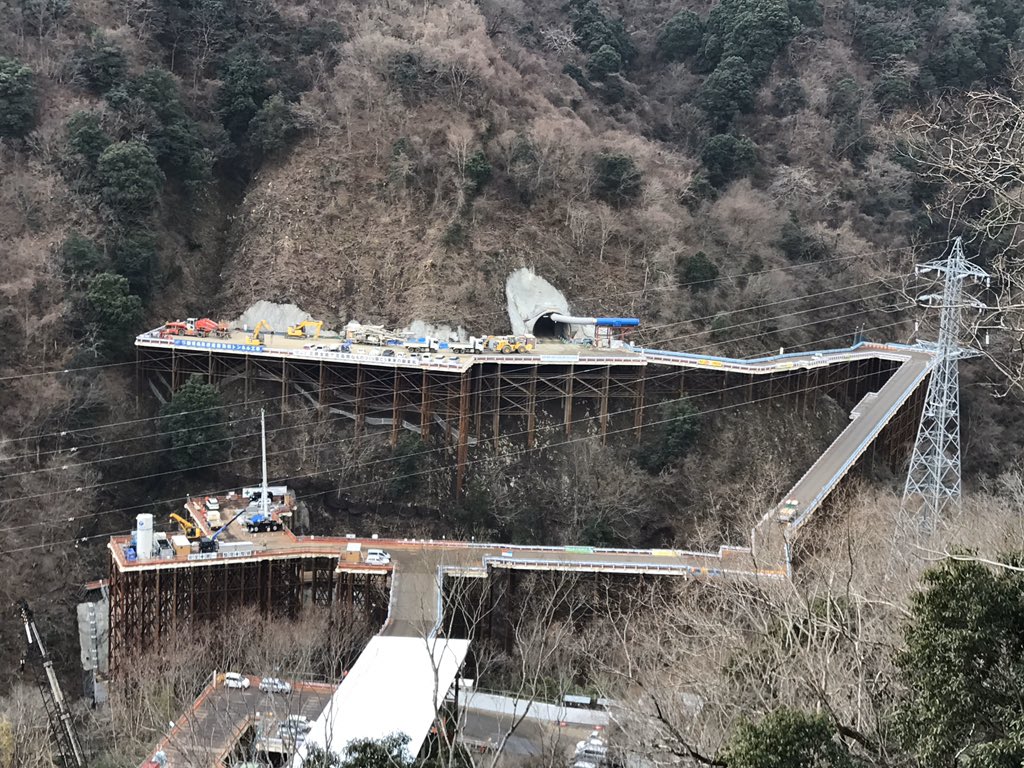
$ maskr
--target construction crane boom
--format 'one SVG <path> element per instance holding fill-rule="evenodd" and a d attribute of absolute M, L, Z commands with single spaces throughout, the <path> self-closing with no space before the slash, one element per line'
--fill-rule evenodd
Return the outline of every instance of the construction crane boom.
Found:
<path fill-rule="evenodd" d="M 25 656 L 22 661 L 23 670 L 29 663 L 33 666 L 37 683 L 43 698 L 54 740 L 58 748 L 61 768 L 84 768 L 86 764 L 84 753 L 75 730 L 72 716 L 56 675 L 51 657 L 45 649 L 31 610 L 24 599 L 20 599 L 17 604 L 25 627 L 27 644 Z"/>

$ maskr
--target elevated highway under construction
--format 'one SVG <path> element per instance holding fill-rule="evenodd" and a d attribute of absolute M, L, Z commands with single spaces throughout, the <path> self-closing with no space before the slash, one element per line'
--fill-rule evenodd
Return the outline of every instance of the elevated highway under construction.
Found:
<path fill-rule="evenodd" d="M 629 346 L 605 350 L 543 343 L 529 355 L 381 355 L 358 349 L 346 352 L 312 348 L 300 340 L 280 339 L 257 350 L 229 341 L 167 339 L 152 331 L 137 338 L 140 376 L 154 376 L 173 390 L 195 373 L 218 385 L 241 380 L 247 396 L 262 382 L 276 382 L 284 399 L 295 386 L 325 411 L 341 411 L 352 418 L 357 432 L 386 428 L 394 441 L 402 427 L 428 436 L 436 428 L 456 447 L 457 485 L 461 486 L 470 446 L 480 440 L 498 440 L 511 422 L 528 446 L 532 446 L 542 405 L 548 415 L 557 408 L 567 435 L 585 421 L 593 421 L 598 436 L 606 436 L 612 418 L 627 421 L 626 430 L 641 434 L 646 404 L 696 393 L 713 395 L 727 390 L 749 402 L 778 397 L 793 397 L 806 407 L 813 395 L 825 393 L 848 405 L 851 421 L 780 502 L 755 524 L 749 541 L 708 553 L 665 549 L 615 550 L 584 547 L 536 547 L 444 541 L 372 540 L 296 536 L 287 530 L 257 535 L 258 547 L 245 553 L 130 561 L 124 555 L 125 540 L 112 539 L 110 656 L 113 669 L 120 655 L 144 650 L 184 623 L 239 605 L 256 605 L 268 613 L 293 615 L 305 605 L 362 604 L 386 621 L 384 634 L 424 636 L 439 623 L 441 575 L 486 576 L 492 569 L 532 569 L 712 577 L 716 576 L 785 578 L 794 566 L 794 539 L 858 461 L 875 452 L 900 461 L 914 434 L 933 360 L 931 352 L 913 346 L 861 343 L 848 348 L 744 360 L 701 356 Z M 394 559 L 386 567 L 347 562 L 344 551 L 353 543 L 388 548 Z"/>
<path fill-rule="evenodd" d="M 610 432 L 630 431 L 639 438 L 652 407 L 661 402 L 717 394 L 722 402 L 754 402 L 794 395 L 804 407 L 814 395 L 827 394 L 851 410 L 856 405 L 873 416 L 875 405 L 860 401 L 870 393 L 878 393 L 898 369 L 903 372 L 877 402 L 887 405 L 891 391 L 905 383 L 920 384 L 931 357 L 926 352 L 912 347 L 860 343 L 852 348 L 742 360 L 646 349 L 622 343 L 606 348 L 539 340 L 530 354 L 409 353 L 392 347 L 355 344 L 342 351 L 335 345 L 310 343 L 305 339 L 265 336 L 257 346 L 248 343 L 245 332 L 223 339 L 166 338 L 159 329 L 140 335 L 136 341 L 139 376 L 159 398 L 167 398 L 194 374 L 219 387 L 240 383 L 246 403 L 257 394 L 264 401 L 268 385 L 279 393 L 283 418 L 289 398 L 298 395 L 326 416 L 351 419 L 356 438 L 370 431 L 385 431 L 394 446 L 403 430 L 419 434 L 425 442 L 437 434 L 454 449 L 455 493 L 461 495 L 471 448 L 484 440 L 497 444 L 503 436 L 521 438 L 527 449 L 533 449 L 541 419 L 560 421 L 566 436 L 592 429 L 603 441 Z M 907 435 L 901 430 L 888 430 L 886 447 L 893 447 Z"/>
<path fill-rule="evenodd" d="M 554 547 L 430 540 L 297 536 L 287 528 L 251 535 L 240 522 L 228 522 L 218 550 L 170 549 L 160 557 L 136 558 L 131 537 L 111 538 L 109 662 L 112 675 L 127 656 L 158 647 L 163 638 L 239 606 L 256 607 L 266 615 L 293 616 L 304 610 L 361 608 L 383 627 L 375 643 L 417 638 L 444 644 L 466 642 L 439 638 L 447 585 L 453 579 L 511 577 L 529 570 L 690 578 L 787 579 L 798 557 L 793 543 L 856 463 L 875 453 L 900 462 L 914 435 L 934 358 L 922 347 L 864 343 L 846 348 L 746 360 L 692 355 L 619 344 L 606 349 L 539 341 L 528 354 L 383 353 L 384 348 L 354 344 L 343 349 L 292 338 L 266 338 L 258 346 L 230 337 L 211 339 L 166 338 L 157 329 L 137 338 L 139 374 L 159 396 L 171 393 L 196 373 L 217 386 L 241 385 L 246 399 L 270 385 L 280 392 L 283 418 L 287 398 L 297 391 L 324 414 L 335 413 L 352 420 L 356 435 L 385 430 L 394 444 L 403 428 L 429 439 L 440 434 L 454 449 L 458 493 L 475 443 L 516 436 L 532 449 L 540 421 L 553 419 L 570 436 L 575 430 L 602 440 L 614 432 L 641 435 L 649 406 L 692 396 L 750 403 L 777 398 L 795 398 L 800 408 L 813 409 L 816 396 L 827 395 L 847 408 L 851 421 L 781 500 L 754 524 L 749 541 L 707 552 L 666 549 L 613 549 L 573 546 Z M 395 670 L 365 653 L 362 688 L 354 679 L 338 688 L 331 711 L 346 712 L 354 706 L 375 728 L 396 719 L 392 700 L 377 702 L 368 692 Z M 185 507 L 198 530 L 211 534 L 204 503 L 190 500 Z M 328 712 L 313 727 L 326 738 L 344 727 Z M 438 694 L 428 686 L 407 696 L 436 711 Z M 351 555 L 370 548 L 387 550 L 389 561 Z M 210 507 L 235 503 L 232 495 Z"/>

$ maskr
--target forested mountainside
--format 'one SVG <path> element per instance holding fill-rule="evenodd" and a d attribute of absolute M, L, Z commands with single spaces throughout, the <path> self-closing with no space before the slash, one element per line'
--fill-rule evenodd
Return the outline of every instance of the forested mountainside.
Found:
<path fill-rule="evenodd" d="M 233 318 L 257 299 L 292 302 L 336 327 L 351 319 L 400 326 L 418 319 L 485 334 L 506 330 L 504 278 L 518 267 L 531 267 L 565 293 L 574 310 L 641 317 L 640 340 L 672 349 L 751 355 L 778 350 L 845 346 L 862 337 L 903 342 L 934 333 L 934 315 L 914 308 L 913 264 L 943 255 L 951 235 L 965 234 L 971 257 L 1007 279 L 1019 274 L 1016 252 L 1018 57 L 1024 49 L 1024 5 L 1014 0 L 600 0 L 543 3 L 514 0 L 291 2 L 268 0 L 0 0 L 0 231 L 4 268 L 0 278 L 0 453 L 4 474 L 0 511 L 5 600 L 31 591 L 74 667 L 70 611 L 80 584 L 105 572 L 104 537 L 129 527 L 136 505 L 244 482 L 255 476 L 252 409 L 238 405 L 238 391 L 192 393 L 204 407 L 219 407 L 217 466 L 197 469 L 171 450 L 159 404 L 135 378 L 132 339 L 137 332 L 188 315 Z M 335 505 L 311 504 L 318 529 L 376 526 L 402 533 L 435 532 L 616 544 L 719 542 L 742 539 L 751 516 L 786 488 L 845 422 L 843 409 L 822 402 L 812 421 L 784 403 L 714 414 L 676 410 L 676 429 L 651 430 L 643 445 L 541 445 L 541 454 L 492 462 L 471 477 L 466 499 L 452 500 L 443 457 L 429 460 L 405 442 L 337 445 L 349 424 L 314 425 L 295 401 L 292 420 L 271 436 L 271 473 L 285 478 L 335 466 L 298 491 L 337 491 Z M 965 469 L 970 490 L 998 495 L 1012 490 L 1022 437 L 1012 361 L 1019 348 L 1012 324 L 992 334 L 1012 360 L 1002 369 L 981 359 L 964 372 Z M 989 174 L 974 176 L 926 151 L 945 135 L 1000 144 L 1009 156 L 971 155 Z M 942 122 L 971 114 L 963 104 L 969 90 L 985 95 L 989 121 Z M 5 623 L 1 646 L 14 659 L 21 639 Z M 344 504 L 378 511 L 346 518 Z M 413 502 L 413 520 L 388 513 Z M 899 483 L 885 474 L 872 478 L 884 490 Z M 534 490 L 507 480 L 529 473 Z"/>

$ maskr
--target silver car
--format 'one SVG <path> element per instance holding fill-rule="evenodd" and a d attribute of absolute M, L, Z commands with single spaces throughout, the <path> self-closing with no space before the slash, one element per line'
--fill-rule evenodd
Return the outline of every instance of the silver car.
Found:
<path fill-rule="evenodd" d="M 272 677 L 264 677 L 259 684 L 259 690 L 268 693 L 290 694 L 291 690 L 291 686 L 288 682 Z"/>

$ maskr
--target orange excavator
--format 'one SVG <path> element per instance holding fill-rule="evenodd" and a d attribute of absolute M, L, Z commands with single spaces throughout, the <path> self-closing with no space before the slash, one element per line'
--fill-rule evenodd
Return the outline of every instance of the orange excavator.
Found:
<path fill-rule="evenodd" d="M 230 329 L 227 323 L 219 323 L 207 318 L 189 318 L 184 321 L 174 321 L 166 323 L 160 330 L 160 336 L 164 338 L 176 336 L 211 337 L 209 336 L 227 337 Z"/>

